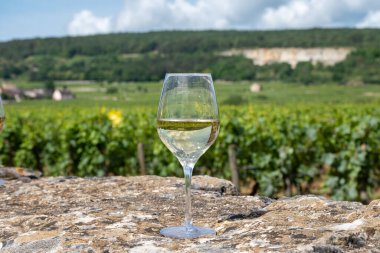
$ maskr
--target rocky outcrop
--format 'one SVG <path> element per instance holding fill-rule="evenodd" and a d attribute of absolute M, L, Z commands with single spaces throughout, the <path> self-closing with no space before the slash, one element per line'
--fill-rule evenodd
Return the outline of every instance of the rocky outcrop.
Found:
<path fill-rule="evenodd" d="M 235 49 L 223 52 L 222 55 L 226 56 L 241 55 L 247 58 L 253 60 L 254 65 L 260 65 L 260 66 L 273 63 L 288 63 L 294 68 L 300 62 L 310 62 L 314 64 L 321 63 L 327 65 L 333 65 L 341 61 L 345 60 L 347 56 L 353 49 L 349 48 L 341 47 L 343 48 L 268 48 L 246 49 Z"/>
<path fill-rule="evenodd" d="M 181 240 L 162 237 L 158 232 L 162 227 L 181 224 L 183 216 L 183 179 L 152 176 L 136 177 L 78 178 L 61 177 L 55 178 L 43 178 L 25 182 L 18 180 L 6 181 L 0 188 L 0 252 L 156 252 L 380 252 L 380 200 L 373 201 L 368 205 L 352 202 L 343 202 L 333 201 L 317 196 L 300 196 L 275 200 L 264 197 L 238 196 L 235 187 L 228 181 L 207 177 L 195 177 L 193 181 L 193 207 L 195 224 L 214 228 L 218 232 L 215 237 Z"/>

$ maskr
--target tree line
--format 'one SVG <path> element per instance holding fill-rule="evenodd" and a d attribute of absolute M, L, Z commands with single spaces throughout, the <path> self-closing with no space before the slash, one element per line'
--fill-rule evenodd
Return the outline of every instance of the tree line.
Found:
<path fill-rule="evenodd" d="M 380 29 L 311 29 L 309 30 L 260 31 L 182 31 L 116 34 L 76 37 L 18 40 L 0 43 L 0 78 L 4 79 L 23 78 L 33 81 L 60 80 L 134 81 L 154 81 L 161 80 L 167 72 L 211 72 L 216 79 L 233 80 L 276 80 L 300 82 L 306 84 L 329 82 L 347 83 L 352 80 L 365 83 L 380 83 L 380 75 L 378 71 L 380 64 L 380 50 L 377 44 L 380 39 Z M 252 61 L 241 56 L 224 57 L 218 52 L 232 48 L 279 47 L 337 47 L 347 46 L 356 48 L 346 60 L 333 66 L 313 65 L 307 62 L 298 64 L 293 70 L 288 63 L 279 63 L 263 66 L 252 65 Z"/>

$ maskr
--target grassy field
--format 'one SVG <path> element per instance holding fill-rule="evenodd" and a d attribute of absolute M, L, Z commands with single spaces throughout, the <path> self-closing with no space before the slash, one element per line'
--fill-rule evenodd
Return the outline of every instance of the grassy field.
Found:
<path fill-rule="evenodd" d="M 380 85 L 344 86 L 335 84 L 317 85 L 307 86 L 298 84 L 269 82 L 267 83 L 262 83 L 263 90 L 258 93 L 252 93 L 249 89 L 251 83 L 245 82 L 220 82 L 216 81 L 215 86 L 216 92 L 219 105 L 266 104 L 282 105 L 313 104 L 359 104 L 380 103 Z M 62 101 L 58 102 L 50 100 L 25 100 L 19 103 L 10 102 L 6 104 L 6 107 L 14 109 L 37 109 L 46 107 L 59 109 L 62 108 L 94 108 L 98 107 L 119 108 L 126 110 L 138 107 L 147 107 L 154 108 L 158 105 L 162 84 L 157 82 L 144 83 L 70 83 L 57 82 L 55 87 L 60 87 L 67 86 L 76 96 L 76 100 Z M 43 87 L 43 83 L 33 83 L 21 81 L 15 81 L 14 83 L 23 88 L 30 88 Z"/>

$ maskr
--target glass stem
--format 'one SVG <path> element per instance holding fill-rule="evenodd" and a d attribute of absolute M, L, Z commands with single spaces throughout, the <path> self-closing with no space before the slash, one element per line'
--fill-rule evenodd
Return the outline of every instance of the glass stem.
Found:
<path fill-rule="evenodd" d="M 191 198 L 191 184 L 192 174 L 193 168 L 187 164 L 184 164 L 183 169 L 184 169 L 185 183 L 185 223 L 186 231 L 191 231 L 192 229 L 192 217 Z"/>

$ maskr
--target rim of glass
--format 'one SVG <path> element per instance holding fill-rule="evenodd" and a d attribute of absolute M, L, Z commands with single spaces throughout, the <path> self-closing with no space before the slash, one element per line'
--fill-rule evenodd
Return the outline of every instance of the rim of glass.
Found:
<path fill-rule="evenodd" d="M 171 76 L 207 76 L 211 77 L 211 73 L 166 73 L 166 77 Z"/>

